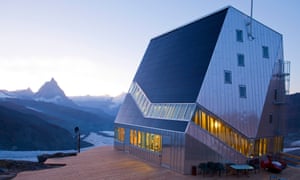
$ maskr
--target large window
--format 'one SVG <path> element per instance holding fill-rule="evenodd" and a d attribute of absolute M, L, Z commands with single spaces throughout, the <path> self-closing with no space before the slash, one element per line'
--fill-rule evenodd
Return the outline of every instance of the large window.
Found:
<path fill-rule="evenodd" d="M 264 138 L 250 139 L 243 135 L 226 124 L 219 119 L 212 116 L 202 110 L 198 109 L 195 114 L 193 118 L 193 122 L 226 144 L 237 151 L 244 155 L 248 157 L 253 155 L 257 155 L 261 156 L 269 152 L 275 152 L 273 153 L 281 152 L 283 148 L 283 137 L 279 136 Z"/>
<path fill-rule="evenodd" d="M 243 42 L 243 31 L 241 30 L 236 30 L 236 41 L 239 42 Z"/>
<path fill-rule="evenodd" d="M 225 70 L 224 73 L 224 83 L 227 84 L 232 84 L 232 75 L 231 71 Z"/>
<path fill-rule="evenodd" d="M 196 104 L 194 103 L 151 103 L 143 91 L 138 85 L 137 83 L 133 83 L 130 88 L 129 93 L 131 94 L 137 105 L 145 117 L 163 119 L 168 119 L 181 120 L 188 121 L 191 119 L 196 106 Z"/>
<path fill-rule="evenodd" d="M 114 132 L 115 139 L 121 142 L 124 142 L 125 138 L 125 129 L 124 128 L 116 127 L 115 130 L 115 134 Z"/>
<path fill-rule="evenodd" d="M 156 152 L 161 152 L 162 148 L 162 137 L 161 135 L 145 132 L 131 129 L 130 132 L 130 144 L 141 148 Z"/>
<path fill-rule="evenodd" d="M 262 46 L 263 59 L 264 58 L 269 58 L 269 48 L 266 46 Z"/>

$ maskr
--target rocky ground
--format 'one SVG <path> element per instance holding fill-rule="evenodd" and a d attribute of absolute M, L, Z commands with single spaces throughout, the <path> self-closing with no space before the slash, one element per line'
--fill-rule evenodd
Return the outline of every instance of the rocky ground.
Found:
<path fill-rule="evenodd" d="M 65 164 L 53 164 L 55 163 L 48 164 L 50 163 L 45 164 L 44 162 L 49 158 L 59 158 L 69 156 L 75 156 L 78 154 L 74 153 L 56 153 L 54 154 L 45 154 L 38 156 L 39 162 L 26 161 L 12 160 L 1 160 L 0 158 L 0 180 L 5 180 L 14 178 L 19 172 L 25 171 L 29 171 L 40 170 L 45 169 L 58 167 L 65 166 Z"/>
<path fill-rule="evenodd" d="M 39 170 L 43 169 L 59 167 L 64 166 L 64 164 L 46 164 L 37 162 L 25 161 L 7 160 L 0 160 L 0 180 L 11 179 L 17 175 L 17 173 L 24 171 L 28 171 Z"/>

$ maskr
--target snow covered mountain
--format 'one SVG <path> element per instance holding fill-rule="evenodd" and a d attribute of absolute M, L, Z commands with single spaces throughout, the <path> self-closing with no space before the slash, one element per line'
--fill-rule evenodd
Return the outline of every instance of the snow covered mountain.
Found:
<path fill-rule="evenodd" d="M 30 88 L 29 88 L 22 90 L 10 91 L 4 90 L 0 90 L 0 98 L 11 98 L 28 99 L 32 99 L 34 95 L 34 94 Z"/>
<path fill-rule="evenodd" d="M 21 99 L 31 99 L 34 95 L 33 91 L 29 88 L 28 88 L 24 90 L 21 90 L 11 91 L 12 94 L 17 97 Z"/>
<path fill-rule="evenodd" d="M 8 91 L 4 90 L 0 90 L 0 98 L 10 98 L 11 96 Z"/>
<path fill-rule="evenodd" d="M 66 96 L 64 92 L 59 86 L 57 82 L 56 82 L 54 78 L 53 78 L 49 81 L 44 83 L 36 93 L 33 93 L 31 89 L 29 88 L 22 90 L 10 91 L 4 90 L 0 90 L 0 99 L 11 99 L 32 100 L 57 104 L 60 105 L 72 107 L 76 107 L 77 105 L 70 99 Z"/>
<path fill-rule="evenodd" d="M 34 94 L 34 100 L 39 101 L 47 102 L 61 105 L 74 107 L 76 104 L 66 96 L 63 90 L 59 87 L 57 82 L 56 82 L 53 77 L 51 80 L 47 82 L 39 89 L 37 93 Z"/>
<path fill-rule="evenodd" d="M 87 111 L 95 113 L 104 112 L 111 115 L 115 117 L 121 105 L 122 104 L 126 94 L 124 93 L 123 93 L 118 96 L 114 97 L 108 96 L 76 96 L 70 97 L 71 100 L 79 106 Z"/>
<path fill-rule="evenodd" d="M 0 100 L 11 99 L 27 100 L 31 100 L 39 102 L 44 102 L 49 103 L 71 107 L 76 109 L 83 110 L 94 113 L 100 115 L 104 113 L 114 116 L 116 116 L 120 106 L 122 103 L 126 94 L 127 93 L 123 93 L 118 96 L 114 97 L 106 95 L 107 96 L 81 96 L 67 97 L 63 90 L 59 86 L 55 79 L 53 77 L 51 80 L 44 83 L 36 93 L 35 93 L 29 88 L 22 90 L 10 91 L 4 90 L 0 90 Z"/>
<path fill-rule="evenodd" d="M 116 115 L 120 102 L 120 96 L 115 101 L 112 97 L 104 98 L 104 102 L 100 100 L 103 104 L 96 102 L 94 106 L 89 103 L 89 101 L 83 106 L 77 104 L 67 97 L 54 78 L 42 85 L 38 92 L 34 93 L 29 89 L 13 91 L 0 90 L 0 134 L 4 137 L 0 139 L 0 149 L 31 150 L 43 149 L 47 150 L 56 149 L 69 149 L 73 147 L 73 139 L 74 127 L 80 127 L 81 134 L 88 142 L 90 138 L 89 134 L 93 137 L 101 131 L 113 131 L 113 121 Z M 92 144 L 86 142 L 82 142 L 82 146 L 89 146 Z"/>

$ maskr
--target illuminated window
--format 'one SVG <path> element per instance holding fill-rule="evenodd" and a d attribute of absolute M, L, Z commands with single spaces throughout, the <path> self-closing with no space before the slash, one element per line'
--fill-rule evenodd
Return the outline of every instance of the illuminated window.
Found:
<path fill-rule="evenodd" d="M 205 112 L 201 112 L 201 126 L 202 128 L 207 130 L 207 126 L 206 113 Z"/>
<path fill-rule="evenodd" d="M 214 126 L 214 122 L 215 122 L 214 118 L 210 116 L 209 119 L 209 131 L 213 133 L 214 135 L 214 129 L 215 131 Z"/>
<path fill-rule="evenodd" d="M 283 137 L 282 136 L 279 136 L 275 137 L 273 141 L 274 141 L 274 145 L 273 150 L 274 153 L 279 152 L 281 152 L 283 148 Z"/>
<path fill-rule="evenodd" d="M 193 117 L 193 121 L 199 126 L 226 144 L 242 154 L 248 157 L 253 155 L 257 155 L 261 156 L 273 150 L 274 153 L 282 151 L 283 145 L 283 138 L 281 137 L 262 138 L 256 139 L 249 139 L 235 130 L 230 127 L 217 118 L 207 114 L 203 111 L 197 110 Z M 270 143 L 274 145 L 270 147 Z M 199 120 L 199 116 L 200 118 L 200 123 Z"/>
<path fill-rule="evenodd" d="M 145 132 L 142 132 L 142 137 L 141 135 L 142 138 L 141 147 L 144 148 L 146 147 L 146 139 Z"/>
<path fill-rule="evenodd" d="M 142 133 L 139 131 L 138 130 L 137 136 L 138 136 L 137 140 L 137 144 L 140 148 L 142 145 Z"/>
<path fill-rule="evenodd" d="M 154 135 L 153 138 L 153 150 L 157 152 L 161 151 L 161 136 L 159 135 Z"/>
<path fill-rule="evenodd" d="M 150 150 L 156 152 L 161 152 L 162 148 L 162 136 L 157 134 L 148 133 L 140 131 L 134 130 L 130 130 L 130 144 L 138 147 Z"/>
<path fill-rule="evenodd" d="M 135 145 L 137 145 L 137 137 L 138 139 L 137 135 L 137 131 L 135 130 L 130 130 L 130 144 Z"/>
<path fill-rule="evenodd" d="M 124 142 L 125 138 L 125 129 L 123 128 L 115 128 L 115 139 L 121 142 Z"/>
<path fill-rule="evenodd" d="M 195 124 L 200 125 L 199 111 L 196 111 L 195 116 L 193 120 L 194 120 Z"/>

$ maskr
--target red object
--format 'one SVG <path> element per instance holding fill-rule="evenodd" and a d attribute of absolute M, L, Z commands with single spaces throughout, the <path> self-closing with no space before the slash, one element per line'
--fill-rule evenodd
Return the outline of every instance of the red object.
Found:
<path fill-rule="evenodd" d="M 279 173 L 284 169 L 286 168 L 287 164 L 285 162 L 281 161 L 273 161 L 272 156 L 266 156 L 269 158 L 266 160 L 262 160 L 261 163 L 261 168 L 266 169 L 270 171 L 275 173 Z"/>

